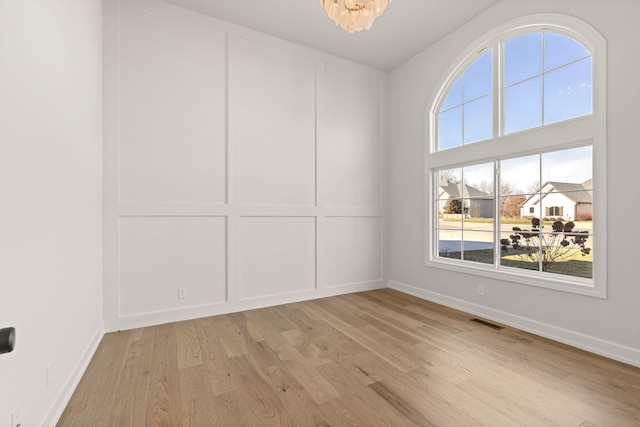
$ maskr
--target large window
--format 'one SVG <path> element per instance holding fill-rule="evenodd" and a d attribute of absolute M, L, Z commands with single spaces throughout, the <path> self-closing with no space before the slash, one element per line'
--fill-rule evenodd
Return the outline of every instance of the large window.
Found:
<path fill-rule="evenodd" d="M 584 22 L 560 15 L 539 15 L 518 20 L 497 29 L 481 44 L 473 47 L 447 75 L 432 104 L 430 149 L 426 162 L 429 173 L 427 264 L 433 266 L 602 297 L 606 297 L 606 246 L 603 240 L 606 202 L 605 179 L 605 114 L 604 79 L 605 43 L 601 36 Z"/>

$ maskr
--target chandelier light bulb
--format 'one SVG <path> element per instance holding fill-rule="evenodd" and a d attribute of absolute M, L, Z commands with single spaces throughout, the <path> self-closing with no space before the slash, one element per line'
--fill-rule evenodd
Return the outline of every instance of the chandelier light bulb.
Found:
<path fill-rule="evenodd" d="M 383 13 L 387 6 L 392 0 L 320 0 L 323 7 L 331 19 L 344 30 L 349 33 L 371 28 L 375 19 Z"/>

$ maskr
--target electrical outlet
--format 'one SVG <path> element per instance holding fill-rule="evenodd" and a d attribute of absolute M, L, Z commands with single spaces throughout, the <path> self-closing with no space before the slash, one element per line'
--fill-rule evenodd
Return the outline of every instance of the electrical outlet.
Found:
<path fill-rule="evenodd" d="M 21 427 L 22 425 L 21 419 L 20 408 L 16 408 L 11 414 L 11 427 Z"/>
<path fill-rule="evenodd" d="M 478 285 L 477 291 L 478 295 L 483 296 L 485 295 L 485 286 L 483 285 Z"/>
<path fill-rule="evenodd" d="M 53 364 L 51 364 L 47 367 L 46 372 L 46 387 L 48 390 L 51 386 L 53 381 Z"/>
<path fill-rule="evenodd" d="M 187 297 L 187 289 L 185 288 L 178 288 L 178 299 L 186 299 Z"/>

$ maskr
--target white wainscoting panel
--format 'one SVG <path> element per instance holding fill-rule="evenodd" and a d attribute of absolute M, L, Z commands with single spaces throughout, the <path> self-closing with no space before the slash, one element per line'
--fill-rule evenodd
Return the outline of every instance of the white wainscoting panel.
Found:
<path fill-rule="evenodd" d="M 330 217 L 326 219 L 327 269 L 326 273 L 327 287 L 339 286 L 354 283 L 382 280 L 383 251 L 382 226 L 382 218 L 376 217 Z"/>
<path fill-rule="evenodd" d="M 316 106 L 315 63 L 313 59 L 249 40 L 241 39 L 239 80 L 240 100 L 239 118 L 240 204 L 245 205 L 270 205 L 315 206 L 315 112 Z"/>
<path fill-rule="evenodd" d="M 240 299 L 244 300 L 313 290 L 316 286 L 316 245 L 315 240 L 316 232 L 315 217 L 242 217 L 240 221 L 240 275 Z"/>
<path fill-rule="evenodd" d="M 226 204 L 226 106 L 227 42 L 225 33 L 122 4 L 119 15 L 119 134 L 120 202 L 200 203 Z"/>
<path fill-rule="evenodd" d="M 377 77 L 329 64 L 326 66 L 325 97 L 326 102 L 325 111 L 326 126 L 321 148 L 322 174 L 325 187 L 325 201 L 328 206 L 339 206 L 377 208 L 382 207 L 382 145 L 381 130 L 383 93 L 381 80 Z"/>
<path fill-rule="evenodd" d="M 382 162 L 384 128 L 381 121 L 386 73 L 262 34 L 160 0 L 104 0 L 104 300 L 105 328 L 108 332 L 383 287 L 382 234 L 384 212 Z M 187 299 L 178 299 L 178 287 L 187 289 Z"/>
<path fill-rule="evenodd" d="M 120 312 L 121 316 L 127 316 L 194 306 L 207 305 L 225 302 L 226 298 L 226 219 L 219 217 L 122 217 L 120 221 L 120 293 L 121 297 Z M 185 288 L 187 292 L 187 299 L 178 299 L 178 288 Z"/>

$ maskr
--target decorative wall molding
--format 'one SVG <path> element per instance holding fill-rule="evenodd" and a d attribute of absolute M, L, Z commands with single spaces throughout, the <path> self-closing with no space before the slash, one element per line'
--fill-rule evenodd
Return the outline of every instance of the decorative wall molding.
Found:
<path fill-rule="evenodd" d="M 381 287 L 384 283 L 384 109 L 387 74 L 157 0 L 108 0 L 104 2 L 104 313 L 107 332 Z M 187 299 L 177 299 L 179 287 L 187 289 Z M 345 222 L 356 225 L 345 233 Z"/>

